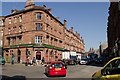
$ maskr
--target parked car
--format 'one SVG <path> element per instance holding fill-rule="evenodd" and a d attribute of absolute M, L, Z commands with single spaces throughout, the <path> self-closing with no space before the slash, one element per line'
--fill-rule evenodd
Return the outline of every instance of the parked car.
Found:
<path fill-rule="evenodd" d="M 68 65 L 76 65 L 77 63 L 77 61 L 75 60 L 70 59 L 69 61 L 68 59 Z"/>
<path fill-rule="evenodd" d="M 120 57 L 115 57 L 117 58 L 114 58 L 107 63 L 106 63 L 104 67 L 92 75 L 92 80 L 120 80 Z"/>
<path fill-rule="evenodd" d="M 103 59 L 104 58 L 100 57 L 96 59 L 95 62 L 97 64 L 102 64 L 103 63 Z"/>
<path fill-rule="evenodd" d="M 63 62 L 59 61 L 54 61 L 56 62 L 51 62 L 48 66 L 44 66 L 46 67 L 45 70 L 45 74 L 47 74 L 49 76 L 66 76 L 66 67 Z"/>
<path fill-rule="evenodd" d="M 88 65 L 93 63 L 95 61 L 91 58 L 87 58 L 87 63 Z"/>
<path fill-rule="evenodd" d="M 87 64 L 88 63 L 88 59 L 86 58 L 82 59 L 81 59 L 79 63 L 80 64 Z"/>
<path fill-rule="evenodd" d="M 67 67 L 69 60 L 69 59 L 63 59 L 62 61 Z"/>
<path fill-rule="evenodd" d="M 66 59 L 62 59 L 64 60 L 57 60 L 63 62 L 66 68 L 67 68 L 68 62 L 68 60 Z"/>

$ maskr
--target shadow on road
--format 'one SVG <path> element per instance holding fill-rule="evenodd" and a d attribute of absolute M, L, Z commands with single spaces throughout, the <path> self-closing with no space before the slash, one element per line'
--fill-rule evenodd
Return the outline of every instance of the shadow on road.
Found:
<path fill-rule="evenodd" d="M 49 78 L 54 78 L 61 77 L 62 78 L 66 76 L 50 76 L 46 73 L 43 73 Z"/>
<path fill-rule="evenodd" d="M 46 73 L 43 73 L 48 77 L 50 76 Z"/>
<path fill-rule="evenodd" d="M 24 76 L 17 75 L 12 77 L 7 76 L 5 75 L 0 75 L 0 79 L 1 77 L 2 76 L 2 79 L 0 80 L 92 80 L 89 78 L 66 78 L 61 76 L 60 75 L 58 79 L 58 76 L 51 77 L 45 78 L 27 78 Z M 46 75 L 46 74 L 45 73 L 45 75 Z"/>
<path fill-rule="evenodd" d="M 2 75 L 2 79 L 0 80 L 27 80 L 25 76 L 20 76 L 18 75 L 11 77 L 4 75 Z"/>
<path fill-rule="evenodd" d="M 91 66 L 102 67 L 105 65 L 103 64 L 91 63 L 92 64 L 88 64 L 88 66 Z"/>

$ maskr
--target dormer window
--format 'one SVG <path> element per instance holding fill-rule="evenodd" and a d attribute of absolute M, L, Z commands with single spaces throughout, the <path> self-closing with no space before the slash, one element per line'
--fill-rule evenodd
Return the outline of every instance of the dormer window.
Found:
<path fill-rule="evenodd" d="M 36 13 L 36 19 L 41 19 L 42 15 L 41 17 L 42 13 L 41 12 L 37 12 L 39 13 Z"/>

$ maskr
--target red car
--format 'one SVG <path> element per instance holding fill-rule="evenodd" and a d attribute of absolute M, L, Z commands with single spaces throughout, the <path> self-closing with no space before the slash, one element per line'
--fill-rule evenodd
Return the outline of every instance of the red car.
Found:
<path fill-rule="evenodd" d="M 51 62 L 47 67 L 46 65 L 45 72 L 48 76 L 66 76 L 66 67 L 63 62 L 59 61 L 54 61 L 56 62 Z"/>

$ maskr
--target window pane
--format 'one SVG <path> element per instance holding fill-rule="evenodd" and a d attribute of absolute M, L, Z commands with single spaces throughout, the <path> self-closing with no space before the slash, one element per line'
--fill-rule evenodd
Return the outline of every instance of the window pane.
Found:
<path fill-rule="evenodd" d="M 35 36 L 35 43 L 41 43 L 42 41 L 42 36 Z"/>
<path fill-rule="evenodd" d="M 38 23 L 36 25 L 36 30 L 41 30 L 41 25 L 42 24 Z"/>
<path fill-rule="evenodd" d="M 11 18 L 9 18 L 9 24 L 11 24 Z"/>
<path fill-rule="evenodd" d="M 19 16 L 19 21 L 22 22 L 22 16 L 23 15 Z"/>
<path fill-rule="evenodd" d="M 41 13 L 37 13 L 36 15 L 37 19 L 41 19 Z"/>
<path fill-rule="evenodd" d="M 37 43 L 37 36 L 35 36 L 35 43 Z"/>

